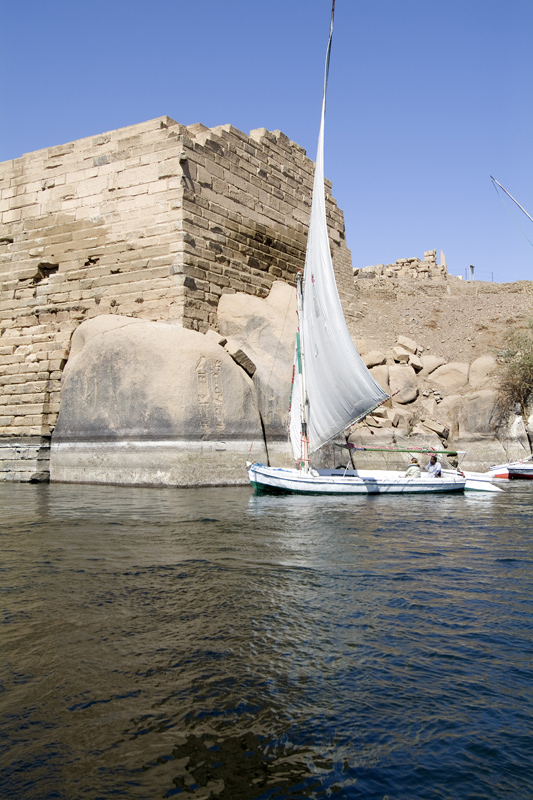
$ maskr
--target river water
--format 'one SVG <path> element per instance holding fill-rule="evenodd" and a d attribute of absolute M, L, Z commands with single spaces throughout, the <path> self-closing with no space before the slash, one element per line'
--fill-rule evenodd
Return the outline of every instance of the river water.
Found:
<path fill-rule="evenodd" d="M 384 496 L 341 498 L 257 497 L 247 488 L 170 490 L 87 486 L 0 484 L 1 644 L 0 659 L 0 797 L 12 800 L 191 797 L 254 800 L 309 798 L 520 800 L 533 797 L 532 689 L 533 685 L 533 485 L 514 482 L 500 495 Z"/>

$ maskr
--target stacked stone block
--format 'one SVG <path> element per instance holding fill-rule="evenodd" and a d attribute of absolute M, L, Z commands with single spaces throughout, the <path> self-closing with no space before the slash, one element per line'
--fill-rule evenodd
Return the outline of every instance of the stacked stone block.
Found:
<path fill-rule="evenodd" d="M 256 130 L 248 136 L 229 125 L 209 129 L 202 125 L 184 126 L 165 116 L 148 122 L 33 153 L 0 165 L 0 279 L 0 438 L 19 443 L 20 437 L 48 437 L 57 418 L 61 377 L 73 331 L 84 320 L 103 313 L 174 322 L 203 332 L 216 324 L 216 309 L 221 293 L 240 291 L 266 297 L 274 280 L 294 281 L 296 272 L 303 267 L 314 167 L 304 150 L 278 131 Z M 327 210 L 333 258 L 345 311 L 349 314 L 352 291 L 350 254 L 345 243 L 343 217 L 331 195 L 331 185 L 326 180 Z M 12 471 L 0 457 L 0 471 Z"/>

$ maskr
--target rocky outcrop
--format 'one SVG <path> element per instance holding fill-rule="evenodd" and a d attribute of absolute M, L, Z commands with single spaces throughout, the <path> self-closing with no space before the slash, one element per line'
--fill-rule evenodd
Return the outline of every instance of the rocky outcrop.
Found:
<path fill-rule="evenodd" d="M 200 123 L 185 126 L 167 116 L 43 150 L 0 164 L 1 209 L 0 264 L 2 295 L 0 338 L 0 480 L 42 480 L 49 437 L 54 429 L 57 446 L 71 401 L 69 372 L 62 373 L 67 360 L 74 365 L 74 351 L 69 352 L 73 332 L 79 347 L 89 328 L 77 329 L 86 321 L 115 314 L 119 322 L 116 332 L 102 331 L 102 341 L 125 334 L 125 319 L 181 326 L 204 334 L 215 348 L 224 348 L 224 361 L 250 381 L 262 432 L 281 447 L 288 393 L 294 319 L 274 310 L 277 280 L 292 285 L 305 260 L 306 239 L 314 166 L 303 149 L 281 132 L 260 128 L 246 134 L 227 124 L 210 129 Z M 431 249 L 421 258 L 406 258 L 354 272 L 346 242 L 343 216 L 332 195 L 330 181 L 324 183 L 330 248 L 342 305 L 354 340 L 376 330 L 377 340 L 363 352 L 365 361 L 384 384 L 411 376 L 393 402 L 402 421 L 406 410 L 412 436 L 422 436 L 427 427 L 416 416 L 432 419 L 450 395 L 494 388 L 491 361 L 510 322 L 524 326 L 531 315 L 533 282 L 499 284 L 464 281 L 448 273 L 444 257 Z M 443 367 L 449 368 L 445 382 L 429 382 L 432 373 Z M 468 382 L 457 369 L 452 378 L 452 363 L 468 365 Z M 389 424 L 384 416 L 374 436 Z M 443 426 L 453 431 L 458 423 L 452 420 Z M 414 372 L 397 372 L 396 364 Z M 63 421 L 56 425 L 61 404 Z"/>
<path fill-rule="evenodd" d="M 179 326 L 110 315 L 100 316 L 81 325 L 73 336 L 70 355 L 63 377 L 60 412 L 52 443 L 51 467 L 53 480 L 176 485 L 246 483 L 245 460 L 262 460 L 280 466 L 293 464 L 286 431 L 296 324 L 295 289 L 280 281 L 275 283 L 267 299 L 237 293 L 223 294 L 218 305 L 217 326 L 202 334 Z M 463 467 L 484 470 L 494 463 L 523 456 L 528 451 L 525 425 L 518 418 L 503 430 L 496 425 L 495 357 L 490 352 L 469 362 L 449 361 L 429 353 L 418 339 L 400 335 L 391 348 L 383 347 L 379 341 L 358 339 L 356 344 L 376 381 L 392 396 L 389 401 L 351 429 L 350 440 L 360 445 L 387 447 L 430 447 L 468 452 Z M 356 453 L 358 466 L 404 467 L 405 454 Z M 338 447 L 316 456 L 316 465 L 331 466 L 339 460 Z"/>

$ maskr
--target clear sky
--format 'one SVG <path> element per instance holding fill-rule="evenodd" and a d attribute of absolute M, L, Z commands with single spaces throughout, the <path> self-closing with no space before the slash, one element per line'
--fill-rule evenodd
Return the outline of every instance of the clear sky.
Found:
<path fill-rule="evenodd" d="M 491 174 L 533 215 L 533 0 L 337 0 L 326 123 L 325 171 L 344 216 L 354 266 L 388 263 L 432 249 L 444 250 L 450 273 L 461 275 L 473 263 L 477 278 L 494 281 L 533 279 L 533 248 L 516 222 L 533 242 L 533 225 L 516 207 L 512 210 L 500 200 L 490 180 Z M 186 125 L 199 122 L 211 127 L 229 122 L 246 133 L 257 127 L 281 130 L 315 157 L 331 0 L 58 0 L 2 0 L 0 132 L 0 162 L 25 153 L 166 115 Z"/>

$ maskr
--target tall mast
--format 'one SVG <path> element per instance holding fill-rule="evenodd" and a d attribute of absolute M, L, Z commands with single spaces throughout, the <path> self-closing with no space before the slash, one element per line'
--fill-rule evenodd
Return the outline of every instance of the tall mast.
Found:
<path fill-rule="evenodd" d="M 305 375 L 305 347 L 302 322 L 303 318 L 304 292 L 304 278 L 300 272 L 297 277 L 297 307 L 298 313 L 297 354 L 299 361 L 300 393 L 301 454 L 300 463 L 302 471 L 308 472 L 310 468 L 310 449 L 308 420 L 309 403 Z M 334 21 L 335 0 L 332 0 L 332 4 L 329 35 L 326 55 L 323 94 L 321 122 L 321 134 L 323 134 L 323 128 L 325 112 L 327 88 Z M 321 147 L 323 159 L 323 135 L 320 135 L 319 151 Z M 318 161 L 320 153 L 316 155 Z"/>
<path fill-rule="evenodd" d="M 333 1 L 325 66 L 322 104 L 303 279 L 298 290 L 299 316 L 299 330 L 291 400 L 290 437 L 294 458 L 304 469 L 308 468 L 310 454 L 336 437 L 351 424 L 367 414 L 389 397 L 371 375 L 354 346 L 343 312 L 334 273 L 327 221 L 326 196 L 324 181 L 324 122 L 335 3 Z"/>

